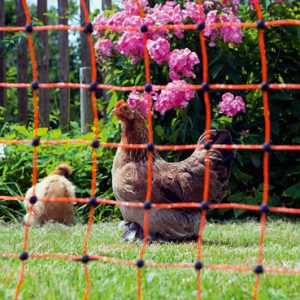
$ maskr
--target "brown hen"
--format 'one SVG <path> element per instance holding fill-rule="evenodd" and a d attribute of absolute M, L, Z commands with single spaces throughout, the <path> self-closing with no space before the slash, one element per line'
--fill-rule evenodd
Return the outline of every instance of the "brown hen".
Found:
<path fill-rule="evenodd" d="M 151 203 L 201 202 L 203 193 L 205 166 L 205 155 L 207 150 L 196 149 L 191 156 L 182 161 L 173 163 L 167 162 L 161 158 L 157 151 L 153 150 L 153 174 Z M 147 187 L 147 149 L 132 149 L 118 148 L 112 167 L 112 180 L 115 197 L 118 201 L 139 202 L 145 202 Z M 164 209 L 150 208 L 149 213 L 149 239 L 163 241 L 179 241 L 197 238 L 201 214 L 199 210 L 190 208 L 170 209 Z M 120 101 L 112 112 L 121 122 L 122 133 L 121 138 L 121 144 L 148 144 L 148 132 L 145 119 L 139 111 L 134 109 L 123 101 Z M 232 160 L 234 156 L 232 151 L 219 151 L 212 148 L 209 152 L 210 162 L 210 183 L 209 196 L 210 202 L 220 202 L 225 198 Z M 123 239 L 130 240 L 143 237 L 144 215 L 144 209 L 121 206 L 120 210 L 125 221 Z M 215 130 L 210 130 L 210 143 L 223 144 L 232 144 L 231 134 L 225 130 Z M 199 138 L 198 145 L 205 141 L 205 133 Z"/>

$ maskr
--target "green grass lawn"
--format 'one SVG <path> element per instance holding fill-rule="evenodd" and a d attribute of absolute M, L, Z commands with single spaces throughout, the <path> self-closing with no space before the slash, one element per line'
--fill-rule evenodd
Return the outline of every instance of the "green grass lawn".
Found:
<path fill-rule="evenodd" d="M 56 259 L 28 259 L 27 264 L 27 271 L 24 283 L 21 290 L 20 299 L 81 299 L 85 290 L 85 282 L 84 271 L 82 263 L 68 260 Z M 206 223 L 203 247 L 203 263 L 212 264 L 243 265 L 252 267 L 256 265 L 260 224 L 254 221 L 240 222 Z M 300 223 L 295 221 L 279 220 L 268 220 L 265 239 L 264 256 L 264 268 L 287 268 L 300 269 Z M 192 269 L 183 269 L 167 268 L 161 269 L 146 267 L 142 269 L 142 279 L 143 299 L 195 299 L 196 293 L 196 272 Z M 92 284 L 90 299 L 136 299 L 136 267 L 130 266 L 125 266 L 97 261 L 90 261 L 89 268 Z M 38 228 L 31 228 L 29 235 L 29 253 L 63 253 L 81 256 L 86 225 L 78 225 L 71 227 L 51 224 Z M 232 271 L 204 269 L 202 271 L 202 299 L 252 299 L 254 274 Z M 141 242 L 125 243 L 120 240 L 121 232 L 117 223 L 95 223 L 93 227 L 89 243 L 89 254 L 108 256 L 122 259 L 135 260 L 138 256 Z M 283 275 L 266 273 L 262 275 L 259 290 L 259 299 L 300 299 L 300 275 Z M 154 243 L 148 246 L 145 256 L 145 261 L 160 262 L 194 262 L 197 245 L 193 242 L 178 244 L 160 244 Z M 11 258 L 0 258 L 0 299 L 12 299 L 19 278 L 20 260 Z M 19 224 L 6 224 L 0 223 L 0 253 L 21 253 L 23 244 L 23 227 Z"/>

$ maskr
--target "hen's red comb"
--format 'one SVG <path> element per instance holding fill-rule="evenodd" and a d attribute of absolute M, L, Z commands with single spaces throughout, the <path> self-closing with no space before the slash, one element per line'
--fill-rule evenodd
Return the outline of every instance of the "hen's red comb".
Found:
<path fill-rule="evenodd" d="M 122 106 L 122 105 L 126 103 L 124 102 L 126 101 L 122 100 L 117 103 L 116 108 L 118 108 Z"/>

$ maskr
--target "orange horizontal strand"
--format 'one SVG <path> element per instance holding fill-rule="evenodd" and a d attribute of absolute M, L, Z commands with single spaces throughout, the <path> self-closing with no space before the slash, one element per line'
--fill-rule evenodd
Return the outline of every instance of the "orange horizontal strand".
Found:
<path fill-rule="evenodd" d="M 64 25 L 45 25 L 41 26 L 33 26 L 33 31 L 52 31 L 50 30 L 59 31 L 63 30 L 78 31 L 85 31 L 85 27 L 80 26 Z M 117 32 L 120 31 L 134 31 L 139 32 L 141 27 L 129 26 L 116 26 L 98 25 L 94 25 L 92 29 L 102 31 L 108 30 Z M 231 27 L 252 28 L 256 28 L 258 24 L 254 23 L 248 23 L 226 22 L 221 23 L 211 23 L 206 25 L 207 28 L 213 28 L 226 27 L 233 26 Z M 197 30 L 197 25 L 193 24 L 179 25 L 157 25 L 147 26 L 151 30 L 160 30 L 165 29 L 172 30 L 176 29 L 189 30 Z M 293 25 L 300 25 L 300 20 L 293 20 L 287 19 L 285 20 L 276 20 L 266 21 L 265 24 L 266 27 L 280 26 Z M 0 32 L 22 32 L 26 31 L 24 27 L 16 27 L 6 26 L 4 27 L 0 27 Z"/>
<path fill-rule="evenodd" d="M 211 149 L 217 149 L 224 150 L 222 149 L 231 150 L 263 150 L 263 145 L 255 144 L 235 144 L 231 145 L 223 144 L 215 144 L 211 145 Z M 185 145 L 155 145 L 155 149 L 159 151 L 163 151 L 170 150 L 174 151 L 189 150 L 202 149 L 205 147 L 201 144 L 187 144 Z M 79 139 L 71 139 L 67 140 L 59 140 L 45 141 L 41 140 L 39 145 L 51 145 L 72 144 L 77 145 L 75 144 L 91 145 L 91 141 Z M 100 143 L 100 147 L 109 148 L 139 149 L 146 149 L 148 145 L 144 144 L 131 144 L 109 143 Z M 300 151 L 300 145 L 272 145 L 272 150 L 277 151 Z M 33 140 L 0 140 L 0 144 L 12 145 L 17 144 L 31 144 Z"/>
<path fill-rule="evenodd" d="M 72 255 L 55 253 L 29 253 L 29 259 L 63 259 L 77 261 L 81 261 L 81 256 Z M 154 268 L 194 268 L 194 263 L 187 262 L 177 263 L 170 263 L 166 262 L 160 263 L 148 261 L 145 263 L 145 267 Z M 253 267 L 233 265 L 206 264 L 205 264 L 202 266 L 206 269 L 215 269 L 233 271 L 245 272 L 249 272 L 253 271 Z M 116 264 L 133 266 L 137 263 L 135 261 L 131 261 L 119 259 L 103 256 L 90 255 L 89 257 L 91 261 L 98 261 L 111 263 Z M 300 270 L 296 269 L 286 268 L 265 268 L 264 271 L 265 273 L 284 274 L 300 274 Z M 19 259 L 19 254 L 13 253 L 8 253 L 6 254 L 0 254 L 0 258 L 8 258 Z"/>
<path fill-rule="evenodd" d="M 212 90 L 261 90 L 261 84 L 219 84 L 210 84 L 209 87 Z M 39 83 L 39 88 L 45 89 L 50 88 L 68 88 L 79 89 L 81 88 L 90 89 L 90 84 L 69 83 L 60 82 L 58 83 Z M 119 86 L 104 84 L 97 84 L 98 89 L 112 90 L 124 92 L 137 91 L 143 91 L 145 86 Z M 288 89 L 296 90 L 300 89 L 300 84 L 286 83 L 288 84 L 270 83 L 269 89 L 273 90 L 277 90 Z M 31 88 L 31 83 L 0 83 L 0 87 L 11 88 Z M 202 86 L 195 84 L 189 84 L 188 86 L 176 87 L 167 88 L 169 90 L 202 90 Z M 166 89 L 166 85 L 157 85 L 153 84 L 153 89 L 158 91 Z"/>
<path fill-rule="evenodd" d="M 250 205 L 238 203 L 221 203 L 219 204 L 209 204 L 209 209 L 232 209 L 236 208 L 241 209 L 253 211 L 259 211 L 261 206 Z M 200 210 L 201 204 L 198 202 L 181 202 L 177 203 L 152 203 L 152 208 L 171 208 L 169 209 L 178 208 L 199 208 Z M 96 202 L 99 204 L 121 206 L 140 208 L 144 208 L 144 202 L 131 202 L 111 200 L 109 199 L 96 198 Z M 48 202 L 74 202 L 83 204 L 87 204 L 90 200 L 87 198 L 42 198 L 37 201 Z M 274 207 L 269 207 L 270 212 L 279 213 L 300 214 L 300 208 Z M 0 196 L 0 201 L 23 201 L 26 199 L 21 196 Z"/>

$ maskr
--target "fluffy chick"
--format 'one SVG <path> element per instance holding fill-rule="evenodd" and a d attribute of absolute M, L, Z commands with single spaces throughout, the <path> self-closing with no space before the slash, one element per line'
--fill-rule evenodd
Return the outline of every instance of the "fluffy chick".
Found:
<path fill-rule="evenodd" d="M 24 217 L 24 221 L 25 223 L 29 222 L 29 225 L 41 225 L 49 221 L 58 222 L 67 225 L 75 224 L 74 214 L 74 202 L 47 202 L 39 201 L 39 199 L 46 198 L 75 198 L 75 187 L 66 177 L 72 175 L 72 170 L 70 166 L 62 163 L 58 165 L 54 171 L 35 185 L 35 195 L 38 199 L 36 203 L 34 204 L 32 212 L 29 219 L 29 210 L 32 205 L 30 202 L 30 198 L 34 195 L 32 186 L 26 193 L 25 198 L 25 206 L 28 213 Z"/>

